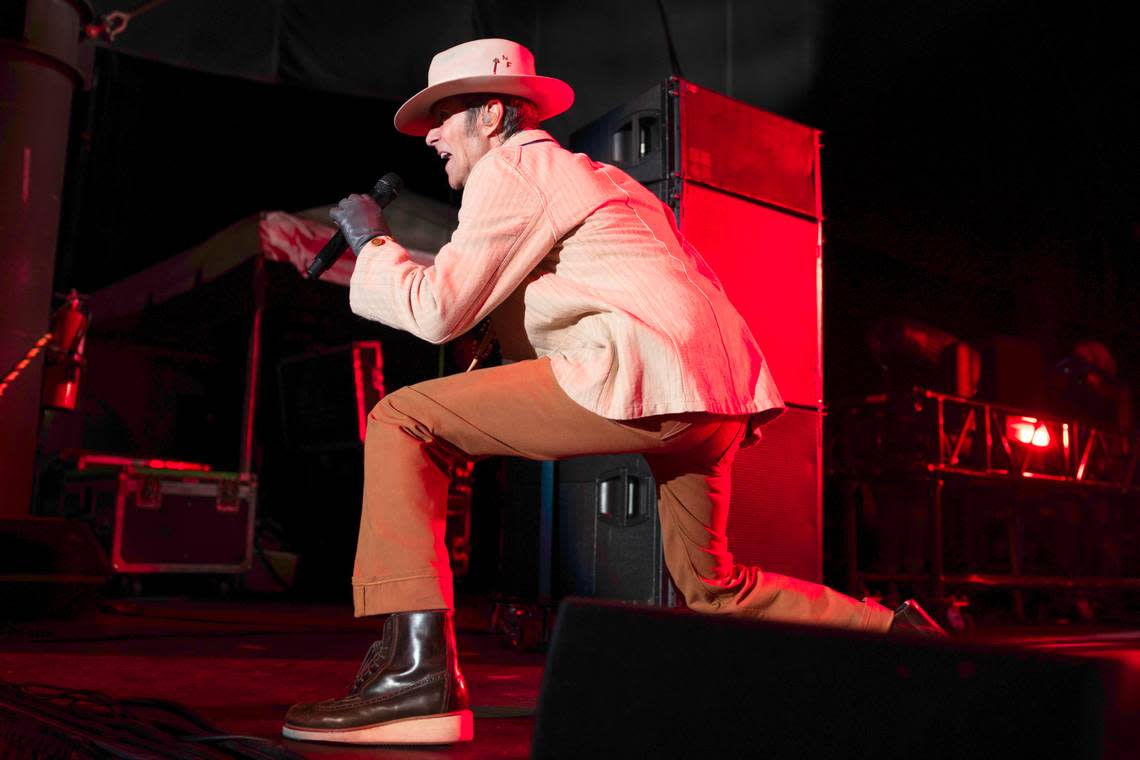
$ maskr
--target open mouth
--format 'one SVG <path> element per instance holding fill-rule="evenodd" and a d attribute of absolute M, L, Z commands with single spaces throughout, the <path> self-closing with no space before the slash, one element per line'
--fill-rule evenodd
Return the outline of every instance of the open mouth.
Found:
<path fill-rule="evenodd" d="M 441 161 L 447 162 L 452 156 L 452 154 L 448 152 L 441 152 L 439 155 Z"/>

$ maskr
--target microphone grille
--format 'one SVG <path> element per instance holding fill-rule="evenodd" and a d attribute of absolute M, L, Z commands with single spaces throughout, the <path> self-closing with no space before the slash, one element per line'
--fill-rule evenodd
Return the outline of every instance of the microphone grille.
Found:
<path fill-rule="evenodd" d="M 391 195 L 393 199 L 400 194 L 404 187 L 404 183 L 401 177 L 395 173 L 389 172 L 379 179 L 374 188 L 374 193 L 378 195 Z"/>

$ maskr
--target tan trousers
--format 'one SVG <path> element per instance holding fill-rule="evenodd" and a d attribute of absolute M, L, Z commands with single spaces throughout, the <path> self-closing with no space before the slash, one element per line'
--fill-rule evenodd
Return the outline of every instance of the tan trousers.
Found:
<path fill-rule="evenodd" d="M 668 415 L 620 422 L 595 415 L 571 400 L 558 386 L 547 359 L 537 359 L 433 380 L 400 389 L 384 398 L 370 413 L 366 435 L 364 500 L 353 580 L 355 614 L 361 616 L 401 611 L 453 608 L 452 581 L 444 538 L 449 463 L 459 460 L 505 454 L 543 461 L 587 454 L 643 452 L 658 483 L 660 520 L 666 567 L 689 607 L 697 611 L 879 631 L 888 630 L 892 613 L 879 605 L 860 602 L 826 587 L 734 563 L 725 536 L 730 494 L 730 467 L 746 426 L 744 418 L 697 414 Z"/>

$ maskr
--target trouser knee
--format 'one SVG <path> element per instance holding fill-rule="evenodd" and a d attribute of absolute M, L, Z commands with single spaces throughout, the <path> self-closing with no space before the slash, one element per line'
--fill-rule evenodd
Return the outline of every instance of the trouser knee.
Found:
<path fill-rule="evenodd" d="M 698 573 L 686 561 L 681 569 L 676 570 L 670 565 L 670 573 L 688 608 L 693 611 L 708 613 L 720 613 L 728 611 L 728 605 L 721 603 L 725 597 L 731 597 L 732 592 L 729 588 L 732 582 L 732 577 L 716 578 L 705 578 Z"/>
<path fill-rule="evenodd" d="M 368 417 L 365 445 L 366 449 L 392 446 L 399 450 L 406 450 L 409 445 L 419 448 L 444 469 L 466 460 L 469 455 L 436 432 L 439 421 L 435 417 L 439 410 L 435 403 L 419 392 L 410 388 L 401 388 L 386 396 L 374 406 Z"/>
<path fill-rule="evenodd" d="M 684 595 L 687 608 L 695 612 L 710 614 L 726 613 L 730 611 L 731 606 L 722 602 L 722 596 L 725 595 L 723 589 L 717 589 L 708 584 L 702 583 L 700 588 L 692 590 Z"/>
<path fill-rule="evenodd" d="M 374 441 L 384 436 L 402 432 L 400 428 L 406 428 L 408 424 L 414 422 L 406 412 L 400 411 L 407 406 L 399 402 L 407 395 L 405 389 L 401 388 L 385 396 L 373 407 L 367 417 L 365 435 L 368 442 Z"/>
<path fill-rule="evenodd" d="M 407 418 L 406 414 L 398 410 L 407 406 L 399 402 L 409 395 L 407 388 L 400 388 L 384 396 L 371 410 L 368 416 L 370 422 L 374 420 L 381 422 L 396 422 Z"/>

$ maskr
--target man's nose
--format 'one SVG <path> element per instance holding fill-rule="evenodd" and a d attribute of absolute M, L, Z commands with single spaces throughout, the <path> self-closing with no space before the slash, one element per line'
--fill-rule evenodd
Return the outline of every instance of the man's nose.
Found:
<path fill-rule="evenodd" d="M 425 138 L 425 141 L 428 146 L 434 146 L 435 143 L 439 141 L 439 127 L 429 130 Z"/>

